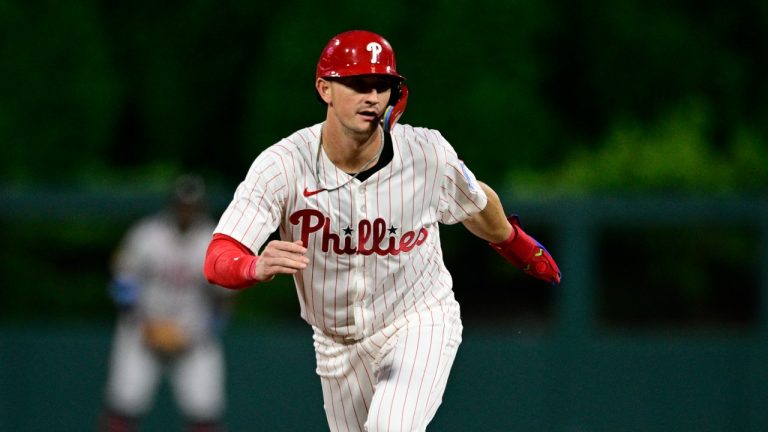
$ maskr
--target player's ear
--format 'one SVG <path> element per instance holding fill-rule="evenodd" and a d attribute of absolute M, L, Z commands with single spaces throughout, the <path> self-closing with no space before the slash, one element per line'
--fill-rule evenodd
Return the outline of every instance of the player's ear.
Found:
<path fill-rule="evenodd" d="M 317 78 L 315 86 L 319 97 L 327 104 L 329 104 L 331 100 L 331 83 L 323 78 Z"/>

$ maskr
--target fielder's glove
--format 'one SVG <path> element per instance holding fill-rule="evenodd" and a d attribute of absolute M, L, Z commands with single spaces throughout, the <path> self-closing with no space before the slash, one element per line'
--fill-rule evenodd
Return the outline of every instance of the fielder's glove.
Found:
<path fill-rule="evenodd" d="M 178 353 L 186 347 L 187 343 L 187 339 L 183 330 L 180 326 L 173 321 L 169 320 L 150 320 L 145 323 L 143 328 L 144 338 L 147 345 L 154 350 L 167 355 Z"/>
<path fill-rule="evenodd" d="M 554 285 L 559 283 L 561 279 L 561 274 L 559 268 L 550 254 L 541 244 L 526 233 L 522 229 L 517 215 L 508 216 L 508 221 L 512 224 L 513 230 L 509 238 L 499 243 L 489 243 L 491 247 L 495 250 L 507 260 L 517 267 L 523 270 L 527 274 L 553 284 Z"/>

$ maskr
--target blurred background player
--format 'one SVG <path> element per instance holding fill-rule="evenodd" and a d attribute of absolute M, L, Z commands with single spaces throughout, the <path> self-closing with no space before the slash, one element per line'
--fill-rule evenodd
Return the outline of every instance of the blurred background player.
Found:
<path fill-rule="evenodd" d="M 211 285 L 205 279 L 201 271 L 207 245 L 214 228 L 213 221 L 207 213 L 205 183 L 199 176 L 185 175 L 177 179 L 170 194 L 167 209 L 143 219 L 130 228 L 115 253 L 113 264 L 113 279 L 108 290 L 119 311 L 113 342 L 104 411 L 99 426 L 102 432 L 137 431 L 139 420 L 152 408 L 160 379 L 165 375 L 169 379 L 174 399 L 185 420 L 185 430 L 189 432 L 220 431 L 225 404 L 225 363 L 219 336 L 230 305 L 232 291 Z"/>

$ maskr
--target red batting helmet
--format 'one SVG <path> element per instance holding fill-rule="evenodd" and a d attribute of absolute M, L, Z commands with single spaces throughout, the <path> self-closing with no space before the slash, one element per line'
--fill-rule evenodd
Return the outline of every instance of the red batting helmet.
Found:
<path fill-rule="evenodd" d="M 359 30 L 354 30 L 338 34 L 330 40 L 323 50 L 317 65 L 316 78 L 333 78 L 371 74 L 389 75 L 400 80 L 406 79 L 396 71 L 396 64 L 394 51 L 388 41 L 381 36 L 371 32 Z"/>
<path fill-rule="evenodd" d="M 408 96 L 408 89 L 404 82 L 405 78 L 397 72 L 394 52 L 388 41 L 381 36 L 371 32 L 359 30 L 353 30 L 336 35 L 327 44 L 323 50 L 317 65 L 316 78 L 337 78 L 373 74 L 390 76 L 397 80 L 382 122 L 385 129 L 390 131 L 403 113 L 407 104 Z"/>

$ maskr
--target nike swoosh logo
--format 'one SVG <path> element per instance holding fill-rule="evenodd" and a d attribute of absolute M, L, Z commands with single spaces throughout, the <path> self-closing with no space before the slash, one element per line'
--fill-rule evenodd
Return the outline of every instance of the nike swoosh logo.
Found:
<path fill-rule="evenodd" d="M 312 191 L 308 190 L 309 189 L 305 187 L 304 191 L 303 192 L 304 197 L 309 197 L 324 191 L 326 190 L 323 188 Z"/>

